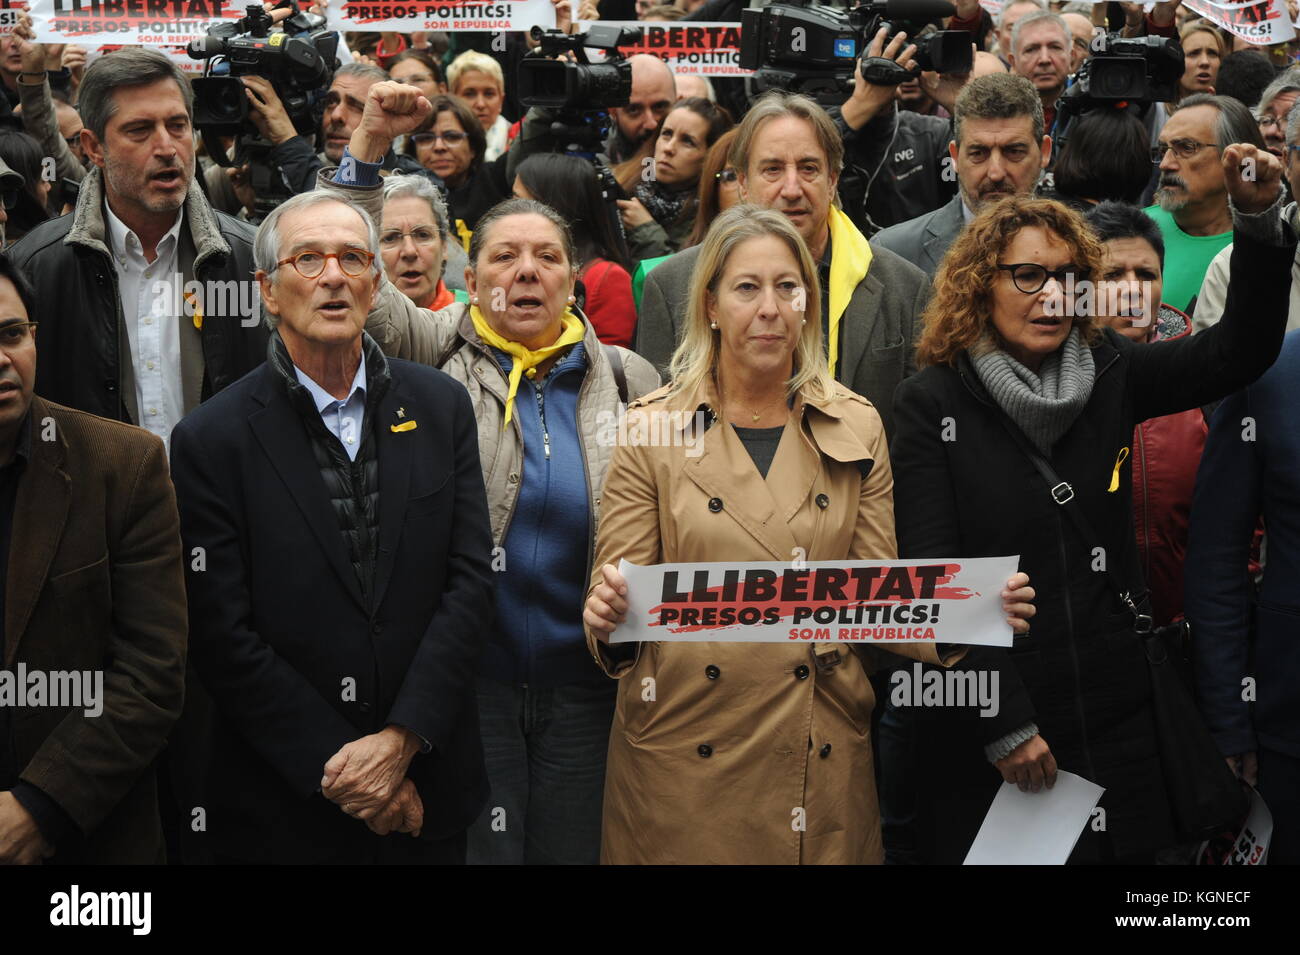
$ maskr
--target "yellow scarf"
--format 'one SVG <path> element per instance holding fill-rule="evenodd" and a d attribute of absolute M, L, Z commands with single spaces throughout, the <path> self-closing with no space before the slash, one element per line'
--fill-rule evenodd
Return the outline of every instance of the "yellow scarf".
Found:
<path fill-rule="evenodd" d="M 581 320 L 567 308 L 562 317 L 562 330 L 558 339 L 551 345 L 532 351 L 520 343 L 507 340 L 494 330 L 475 304 L 470 305 L 470 315 L 477 333 L 484 343 L 510 355 L 513 360 L 508 379 L 508 390 L 503 428 L 510 423 L 513 405 L 522 376 L 526 374 L 531 380 L 535 375 L 537 366 L 559 351 L 583 340 L 585 333 L 585 328 Z"/>
<path fill-rule="evenodd" d="M 839 346 L 839 327 L 841 319 L 857 286 L 867 274 L 874 254 L 867 240 L 842 210 L 832 205 L 828 222 L 832 247 L 832 256 L 829 285 L 829 368 L 831 376 L 835 377 Z"/>

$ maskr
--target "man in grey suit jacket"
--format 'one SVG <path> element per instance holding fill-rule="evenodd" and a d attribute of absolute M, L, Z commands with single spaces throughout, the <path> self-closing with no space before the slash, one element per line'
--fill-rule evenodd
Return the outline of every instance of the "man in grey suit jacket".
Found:
<path fill-rule="evenodd" d="M 1045 135 L 1041 99 L 1029 81 L 1016 75 L 994 74 L 972 80 L 957 98 L 954 114 L 954 141 L 948 145 L 959 183 L 959 195 L 937 210 L 882 230 L 872 240 L 874 248 L 886 248 L 922 268 L 932 278 L 963 225 L 987 204 L 1010 195 L 1032 194 L 1051 157 L 1051 138 Z"/>
<path fill-rule="evenodd" d="M 757 100 L 738 129 L 732 154 L 744 199 L 787 214 L 804 239 L 817 265 L 822 287 L 823 327 L 836 350 L 830 355 L 834 377 L 872 402 L 889 432 L 892 424 L 893 391 L 899 382 L 915 370 L 914 342 L 920 315 L 929 298 L 930 284 L 923 272 L 886 249 L 872 247 L 843 212 L 832 206 L 844 155 L 842 135 L 827 112 L 805 96 L 775 90 Z M 681 251 L 647 275 L 642 298 L 635 350 L 665 373 L 683 327 L 692 272 L 699 250 L 698 246 Z M 892 89 L 859 82 L 857 92 L 841 109 L 846 126 L 857 129 L 892 96 Z M 831 271 L 854 278 L 851 294 L 831 292 Z"/>

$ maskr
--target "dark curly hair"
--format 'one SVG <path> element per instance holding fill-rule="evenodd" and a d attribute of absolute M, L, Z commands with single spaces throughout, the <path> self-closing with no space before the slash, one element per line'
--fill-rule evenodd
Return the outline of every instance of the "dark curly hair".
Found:
<path fill-rule="evenodd" d="M 950 248 L 935 278 L 935 292 L 922 317 L 923 328 L 917 348 L 918 365 L 954 365 L 962 352 L 974 349 L 997 347 L 998 338 L 992 322 L 992 291 L 1004 274 L 996 267 L 1002 254 L 1021 229 L 1038 226 L 1058 236 L 1070 248 L 1076 264 L 1094 275 L 1101 275 L 1105 249 L 1079 214 L 1058 201 L 1016 196 L 995 202 L 966 226 Z M 1097 342 L 1101 331 L 1090 316 L 1077 316 L 1072 320 L 1088 344 Z"/>

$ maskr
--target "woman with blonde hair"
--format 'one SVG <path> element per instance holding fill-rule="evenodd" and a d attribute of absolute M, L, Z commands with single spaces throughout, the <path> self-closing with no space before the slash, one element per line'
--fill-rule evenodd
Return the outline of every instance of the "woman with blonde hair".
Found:
<path fill-rule="evenodd" d="M 1198 19 L 1186 23 L 1179 31 L 1185 62 L 1185 69 L 1178 86 L 1178 100 L 1195 93 L 1214 93 L 1221 63 L 1230 51 L 1221 31 L 1208 20 Z"/>
<path fill-rule="evenodd" d="M 875 863 L 882 859 L 869 734 L 874 699 L 868 675 L 882 660 L 857 646 L 657 642 L 610 645 L 606 640 L 626 614 L 627 583 L 614 567 L 621 558 L 642 566 L 670 562 L 890 559 L 895 557 L 891 470 L 881 418 L 868 401 L 832 380 L 825 360 L 816 267 L 794 226 L 779 212 L 741 204 L 719 216 L 702 244 L 691 285 L 685 335 L 671 361 L 672 383 L 632 405 L 627 430 L 676 421 L 688 440 L 615 448 L 603 495 L 595 571 L 584 614 L 590 651 L 607 674 L 619 681 L 616 714 L 609 742 L 602 839 L 603 863 Z M 1003 594 L 1013 627 L 1025 630 L 1032 592 L 1020 574 Z M 944 645 L 902 644 L 894 652 L 936 664 L 953 662 L 962 651 Z"/>
<path fill-rule="evenodd" d="M 991 721 L 957 709 L 915 708 L 902 715 L 913 727 L 911 756 L 895 763 L 882 748 L 883 774 L 916 797 L 917 862 L 961 862 L 1005 773 L 1005 761 L 1022 757 L 1035 791 L 1058 766 L 1101 785 L 1104 828 L 1086 827 L 1070 859 L 1077 862 L 1154 862 L 1156 852 L 1188 838 L 1175 819 L 1156 721 L 1147 656 L 1152 614 L 1136 546 L 1132 500 L 1132 431 L 1140 421 L 1211 403 L 1255 380 L 1277 357 L 1286 320 L 1294 236 L 1282 236 L 1279 160 L 1251 144 L 1224 145 L 1223 170 L 1234 209 L 1233 279 L 1224 320 L 1199 336 L 1137 346 L 1095 317 L 1104 313 L 1104 248 L 1078 214 L 1055 201 L 1016 196 L 995 204 L 965 227 L 938 272 L 918 348 L 919 371 L 896 389 L 893 456 L 899 552 L 904 557 L 1016 555 L 1040 591 L 1033 631 L 1008 651 L 982 647 L 969 655 L 1000 675 L 1002 711 Z M 1243 181 L 1242 165 L 1255 169 L 1254 181 Z"/>

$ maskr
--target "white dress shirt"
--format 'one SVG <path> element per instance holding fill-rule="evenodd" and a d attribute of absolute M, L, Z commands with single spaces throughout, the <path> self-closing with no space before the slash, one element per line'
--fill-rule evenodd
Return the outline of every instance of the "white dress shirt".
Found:
<path fill-rule="evenodd" d="M 180 349 L 180 322 L 188 319 L 176 310 L 175 303 L 184 280 L 177 273 L 177 255 L 184 210 L 178 210 L 176 222 L 156 246 L 157 255 L 152 264 L 145 259 L 141 241 L 105 204 L 105 218 L 110 249 L 117 272 L 125 325 L 135 384 L 135 396 L 139 419 L 136 423 L 168 442 L 172 430 L 184 414 L 184 398 Z M 159 294 L 158 282 L 166 285 L 165 294 Z"/>
<path fill-rule="evenodd" d="M 310 393 L 327 429 L 339 439 L 350 459 L 355 461 L 363 435 L 362 429 L 365 407 L 366 385 L 365 361 L 363 356 L 359 364 L 347 397 L 341 400 L 335 398 L 295 365 L 294 370 L 297 379 Z"/>

